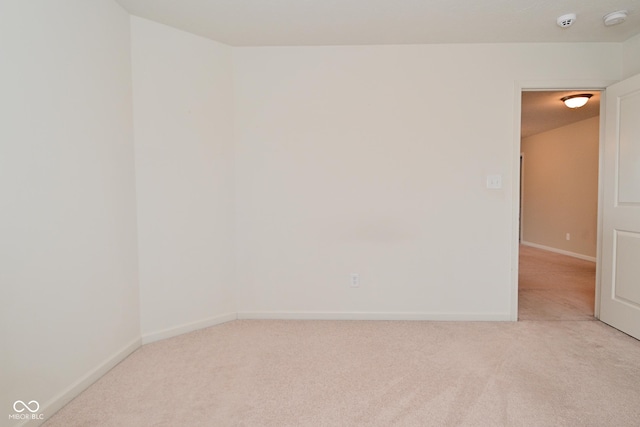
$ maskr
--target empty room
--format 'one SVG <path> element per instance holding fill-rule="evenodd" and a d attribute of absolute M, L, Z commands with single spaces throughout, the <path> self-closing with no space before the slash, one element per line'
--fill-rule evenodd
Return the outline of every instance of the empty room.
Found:
<path fill-rule="evenodd" d="M 0 5 L 0 289 L 0 426 L 19 426 L 638 426 L 640 422 L 640 123 L 640 8 L 637 0 L 587 1 L 389 1 L 55 0 L 1 0 Z M 589 213 L 581 209 L 546 240 L 534 232 L 545 212 L 521 205 L 521 154 L 524 148 L 524 189 L 536 179 L 527 163 L 535 158 L 537 136 L 522 132 L 523 93 L 558 91 L 591 95 L 583 109 L 599 98 L 598 118 L 585 119 L 596 129 L 597 169 Z M 519 279 L 521 252 L 554 248 L 575 254 L 582 238 L 590 245 L 584 252 L 595 270 L 588 321 L 579 316 L 524 317 L 538 293 L 527 291 Z M 548 262 L 531 269 L 542 277 L 550 271 Z M 593 230 L 585 235 L 577 224 L 586 217 Z M 574 201 L 574 189 L 555 196 Z M 552 103 L 569 110 L 560 98 Z"/>

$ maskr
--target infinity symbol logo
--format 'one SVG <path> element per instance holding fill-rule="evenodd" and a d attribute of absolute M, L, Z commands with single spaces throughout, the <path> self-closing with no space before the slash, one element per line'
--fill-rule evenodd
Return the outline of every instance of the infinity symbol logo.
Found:
<path fill-rule="evenodd" d="M 39 404 L 37 401 L 33 400 L 27 403 L 24 402 L 20 400 L 18 400 L 14 402 L 13 406 L 14 412 L 15 410 L 18 414 L 19 413 L 23 412 L 26 408 L 29 412 L 33 413 L 36 413 L 39 409 Z M 31 409 L 31 404 L 34 404 L 35 409 Z M 21 405 L 21 409 L 17 409 L 20 407 Z"/>

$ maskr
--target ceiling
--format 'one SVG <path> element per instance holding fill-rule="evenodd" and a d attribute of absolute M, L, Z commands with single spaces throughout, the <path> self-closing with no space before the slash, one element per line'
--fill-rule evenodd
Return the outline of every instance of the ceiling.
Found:
<path fill-rule="evenodd" d="M 573 90 L 571 91 L 522 91 L 521 133 L 521 137 L 523 138 L 593 117 L 598 116 L 600 111 L 600 92 L 591 90 Z M 575 109 L 571 109 L 565 106 L 561 99 L 562 97 L 582 93 L 589 93 L 594 95 L 585 106 Z"/>
<path fill-rule="evenodd" d="M 640 33 L 640 0 L 344 0 L 115 0 L 131 14 L 158 22 L 233 46 L 294 46 L 459 43 L 582 42 L 621 42 Z M 587 91 L 595 95 L 585 107 L 573 110 L 565 107 L 559 98 L 584 91 L 523 91 L 521 136 L 525 137 L 599 115 L 600 94 L 596 91 Z M 605 14 L 626 9 L 630 15 L 623 24 L 605 28 L 602 18 Z M 574 12 L 578 17 L 571 27 L 563 29 L 556 25 L 557 17 Z"/>
<path fill-rule="evenodd" d="M 640 0 L 115 0 L 132 14 L 162 23 L 233 46 L 296 46 L 396 44 L 544 42 L 621 42 L 640 33 Z M 606 13 L 627 9 L 629 16 L 625 23 L 605 28 L 602 18 Z M 556 25 L 556 19 L 566 13 L 577 13 L 577 19 L 571 27 L 563 29 Z"/>

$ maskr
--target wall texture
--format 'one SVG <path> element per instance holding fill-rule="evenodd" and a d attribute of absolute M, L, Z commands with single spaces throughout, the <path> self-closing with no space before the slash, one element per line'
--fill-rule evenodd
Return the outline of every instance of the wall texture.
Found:
<path fill-rule="evenodd" d="M 132 39 L 134 104 L 140 273 L 141 321 L 143 341 L 158 339 L 236 316 L 233 290 L 235 265 L 233 231 L 233 106 L 231 48 L 215 42 L 132 16 Z"/>
<path fill-rule="evenodd" d="M 15 400 L 38 400 L 41 414 L 48 416 L 111 366 L 138 346 L 140 341 L 137 261 L 129 25 L 129 16 L 111 0 L 57 0 L 0 2 L 0 181 L 0 302 L 0 340 L 2 347 L 0 354 L 0 402 L 2 425 L 13 424 L 7 417 Z"/>
<path fill-rule="evenodd" d="M 599 116 L 523 139 L 521 150 L 524 154 L 523 201 L 522 223 L 523 241 L 590 257 L 596 257 L 597 229 L 598 180 L 599 143 Z M 571 240 L 565 240 L 568 232 L 571 236 Z"/>
<path fill-rule="evenodd" d="M 238 299 L 239 317 L 310 317 L 462 319 L 508 319 L 511 312 L 511 284 L 513 196 L 511 179 L 517 153 L 514 144 L 516 82 L 528 81 L 592 79 L 615 80 L 619 78 L 621 45 L 612 44 L 465 45 L 243 48 L 234 49 L 236 97 L 236 143 Z M 502 174 L 502 190 L 486 190 L 486 175 Z M 361 274 L 361 288 L 349 288 L 349 273 Z"/>

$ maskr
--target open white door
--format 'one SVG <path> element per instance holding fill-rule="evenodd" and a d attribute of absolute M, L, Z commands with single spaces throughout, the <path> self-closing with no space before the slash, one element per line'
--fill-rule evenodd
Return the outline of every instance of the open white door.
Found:
<path fill-rule="evenodd" d="M 603 181 L 602 212 L 603 216 L 602 231 L 600 314 L 600 320 L 640 340 L 640 74 L 608 87 L 606 93 L 604 158 L 602 176 Z"/>

